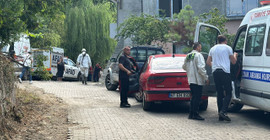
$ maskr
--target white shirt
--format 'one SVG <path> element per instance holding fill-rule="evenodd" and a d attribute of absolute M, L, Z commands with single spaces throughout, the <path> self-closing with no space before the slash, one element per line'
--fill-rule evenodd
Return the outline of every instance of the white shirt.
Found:
<path fill-rule="evenodd" d="M 89 55 L 87 54 L 86 53 L 84 57 L 83 58 L 83 54 L 80 54 L 77 59 L 77 63 L 81 64 L 80 65 L 80 67 L 87 67 L 87 68 L 91 67 L 91 59 Z"/>
<path fill-rule="evenodd" d="M 224 72 L 229 73 L 230 73 L 230 55 L 233 55 L 233 51 L 231 47 L 225 44 L 218 44 L 216 45 L 210 49 L 209 53 L 210 54 L 208 55 L 212 57 L 212 72 L 213 72 L 217 69 L 222 69 Z"/>
<path fill-rule="evenodd" d="M 32 62 L 33 60 L 31 54 L 25 54 L 24 57 L 23 65 L 26 67 L 32 67 Z"/>
<path fill-rule="evenodd" d="M 187 54 L 187 58 L 186 56 L 184 63 L 182 67 L 187 72 L 188 82 L 190 84 L 204 85 L 206 80 L 208 80 L 208 76 L 205 69 L 205 62 L 204 58 L 202 54 L 195 50 L 194 49 L 191 53 Z M 195 56 L 190 59 L 189 60 L 188 56 L 191 55 L 194 54 L 194 55 Z"/>

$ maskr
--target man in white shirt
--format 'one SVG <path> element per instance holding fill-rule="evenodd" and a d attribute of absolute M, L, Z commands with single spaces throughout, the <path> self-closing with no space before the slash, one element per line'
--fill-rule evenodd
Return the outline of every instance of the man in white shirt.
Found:
<path fill-rule="evenodd" d="M 30 72 L 29 73 L 29 83 L 32 84 L 32 76 L 30 71 L 32 67 L 33 59 L 31 54 L 33 53 L 30 51 L 29 50 L 28 55 L 27 53 L 24 57 L 23 64 L 22 74 L 21 72 L 19 79 L 19 82 L 22 83 L 22 79 L 26 71 Z"/>
<path fill-rule="evenodd" d="M 230 73 L 230 63 L 235 64 L 237 60 L 237 53 L 233 53 L 233 51 L 231 47 L 227 45 L 227 41 L 225 36 L 219 34 L 218 39 L 218 44 L 214 46 L 210 49 L 209 54 L 207 61 L 208 66 L 212 66 L 212 70 L 214 78 L 216 88 L 217 92 L 217 102 L 219 117 L 219 121 L 224 121 L 222 120 L 230 121 L 232 120 L 227 116 L 228 105 L 229 106 L 231 100 L 232 94 L 231 76 Z"/>
<path fill-rule="evenodd" d="M 87 84 L 87 80 L 89 69 L 91 66 L 91 60 L 90 56 L 86 53 L 86 48 L 85 50 L 83 47 L 82 52 L 78 57 L 77 60 L 77 64 L 81 65 L 80 66 L 81 75 L 82 79 L 82 84 L 88 85 Z"/>
<path fill-rule="evenodd" d="M 205 61 L 203 56 L 200 52 L 202 47 L 200 43 L 196 42 L 193 46 L 193 51 L 188 54 L 187 55 L 185 59 L 184 63 L 182 67 L 187 73 L 188 81 L 191 91 L 191 95 L 192 95 L 190 103 L 190 108 L 189 119 L 200 120 L 204 120 L 204 118 L 200 116 L 198 112 L 199 110 L 199 105 L 202 95 L 202 89 L 204 84 L 209 82 L 208 80 L 208 76 L 205 69 Z"/>

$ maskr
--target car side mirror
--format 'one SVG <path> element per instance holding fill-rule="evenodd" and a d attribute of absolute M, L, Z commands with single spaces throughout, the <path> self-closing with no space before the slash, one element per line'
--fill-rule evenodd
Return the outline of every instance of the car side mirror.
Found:
<path fill-rule="evenodd" d="M 112 58 L 111 57 L 110 62 L 116 62 L 116 58 Z"/>

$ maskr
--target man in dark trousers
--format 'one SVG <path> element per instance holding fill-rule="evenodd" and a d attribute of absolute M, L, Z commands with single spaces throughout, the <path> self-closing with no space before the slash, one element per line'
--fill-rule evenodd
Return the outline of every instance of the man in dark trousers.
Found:
<path fill-rule="evenodd" d="M 200 43 L 196 42 L 193 46 L 193 51 L 188 54 L 187 55 L 184 62 L 183 66 L 182 66 L 185 71 L 186 69 L 188 80 L 188 81 L 191 91 L 191 95 L 190 108 L 189 119 L 200 120 L 204 120 L 204 118 L 199 115 L 199 104 L 201 100 L 202 94 L 202 89 L 206 82 L 208 85 L 209 79 L 208 81 L 208 76 L 205 69 L 205 61 L 203 55 L 199 52 L 201 52 L 202 47 Z"/>
<path fill-rule="evenodd" d="M 217 101 L 219 117 L 219 121 L 223 121 L 223 120 L 227 121 L 231 121 L 231 119 L 227 116 L 227 112 L 229 104 L 231 100 L 232 94 L 232 90 L 230 70 L 230 63 L 235 64 L 237 60 L 237 53 L 233 53 L 233 51 L 231 47 L 227 45 L 227 41 L 225 36 L 219 34 L 218 39 L 218 44 L 214 46 L 210 49 L 208 58 L 207 59 L 207 64 L 212 67 L 212 70 L 214 78 L 216 88 L 217 92 Z"/>
<path fill-rule="evenodd" d="M 121 100 L 120 106 L 121 108 L 130 107 L 130 103 L 129 105 L 127 98 L 127 94 L 129 90 L 129 76 L 132 75 L 132 67 L 133 67 L 132 63 L 129 59 L 130 52 L 130 48 L 131 47 L 127 46 L 123 49 L 123 53 L 124 53 L 119 59 L 119 73 L 120 87 L 120 102 Z"/>

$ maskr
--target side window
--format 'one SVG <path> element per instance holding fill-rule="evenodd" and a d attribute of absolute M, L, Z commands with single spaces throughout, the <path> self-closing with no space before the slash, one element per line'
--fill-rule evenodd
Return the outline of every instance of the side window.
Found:
<path fill-rule="evenodd" d="M 155 55 L 156 54 L 156 50 L 150 49 L 148 49 L 147 55 L 147 59 L 150 55 Z"/>
<path fill-rule="evenodd" d="M 265 25 L 261 25 L 259 26 L 254 26 L 249 28 L 247 35 L 247 40 L 245 51 L 245 55 L 248 56 L 260 56 L 262 54 L 264 38 L 265 30 Z"/>
<path fill-rule="evenodd" d="M 234 48 L 234 52 L 235 51 L 243 50 L 245 38 L 246 32 L 246 27 L 244 27 L 238 32 L 237 37 L 235 41 L 235 44 L 233 48 Z"/>
<path fill-rule="evenodd" d="M 70 60 L 68 60 L 68 65 L 72 66 L 76 66 L 74 62 Z"/>
<path fill-rule="evenodd" d="M 135 60 L 136 62 L 137 60 L 137 55 L 136 57 L 137 51 L 136 49 L 131 49 L 130 52 L 130 56 L 134 58 Z"/>
<path fill-rule="evenodd" d="M 211 27 L 205 26 L 201 26 L 199 32 L 200 30 L 199 35 L 199 40 L 197 40 L 201 43 L 202 47 L 202 52 L 204 52 L 208 53 L 211 47 L 212 47 L 217 44 L 217 38 L 219 34 L 219 31 L 216 29 Z"/>
<path fill-rule="evenodd" d="M 157 53 L 155 54 L 164 54 L 163 51 L 157 50 Z"/>
<path fill-rule="evenodd" d="M 266 51 L 266 55 L 269 56 L 270 56 L 270 29 L 269 27 L 268 35 L 267 44 Z"/>
<path fill-rule="evenodd" d="M 139 62 L 144 62 L 145 61 L 147 56 L 146 55 L 146 49 L 138 49 L 137 60 Z"/>

